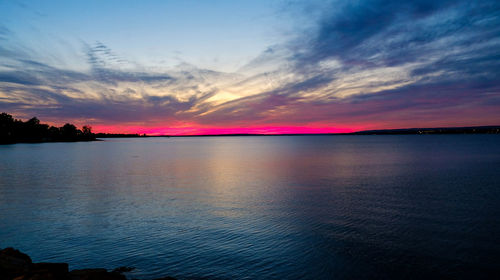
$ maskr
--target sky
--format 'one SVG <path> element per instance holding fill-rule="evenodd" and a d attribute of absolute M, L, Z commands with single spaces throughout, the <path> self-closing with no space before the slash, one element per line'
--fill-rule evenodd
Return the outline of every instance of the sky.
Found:
<path fill-rule="evenodd" d="M 162 1 L 31 1 L 0 0 L 0 110 L 21 119 L 37 117 L 44 123 L 60 126 L 67 122 L 80 126 L 91 125 L 94 132 L 163 134 L 290 133 L 322 133 L 397 128 L 500 125 L 500 2 L 495 0 L 469 1 L 428 0 L 406 1 L 387 0 L 319 1 L 276 0 L 230 1 L 166 0 Z"/>

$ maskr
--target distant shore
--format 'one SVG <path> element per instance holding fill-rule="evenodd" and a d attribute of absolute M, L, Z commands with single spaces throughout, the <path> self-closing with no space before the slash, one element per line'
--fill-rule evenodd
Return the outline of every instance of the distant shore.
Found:
<path fill-rule="evenodd" d="M 393 135 L 416 134 L 500 134 L 500 126 L 475 126 L 471 127 L 449 127 L 427 128 L 417 128 L 395 129 L 373 130 L 368 130 L 351 133 L 346 133 L 349 135 Z"/>

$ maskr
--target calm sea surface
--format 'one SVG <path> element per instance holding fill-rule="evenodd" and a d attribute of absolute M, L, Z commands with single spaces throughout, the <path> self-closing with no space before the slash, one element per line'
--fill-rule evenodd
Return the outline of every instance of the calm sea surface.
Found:
<path fill-rule="evenodd" d="M 134 266 L 136 270 L 127 276 L 146 279 L 168 275 L 184 279 L 278 279 L 445 278 L 496 278 L 500 273 L 500 135 L 408 135 L 404 136 L 302 136 L 115 139 L 97 142 L 0 145 L 0 247 L 11 246 L 29 254 L 34 261 L 68 262 L 71 268 Z"/>

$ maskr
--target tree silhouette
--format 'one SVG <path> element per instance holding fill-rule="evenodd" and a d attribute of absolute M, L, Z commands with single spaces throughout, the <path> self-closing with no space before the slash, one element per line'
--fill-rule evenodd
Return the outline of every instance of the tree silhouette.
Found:
<path fill-rule="evenodd" d="M 68 140 L 70 140 L 77 137 L 79 132 L 75 126 L 71 124 L 67 123 L 60 129 L 62 137 Z"/>
<path fill-rule="evenodd" d="M 84 126 L 81 131 L 75 126 L 73 124 L 67 123 L 62 127 L 59 128 L 40 123 L 40 120 L 34 117 L 25 122 L 15 119 L 10 115 L 6 113 L 0 113 L 0 144 L 16 143 L 23 142 L 27 143 L 44 142 L 71 141 L 91 141 L 96 139 L 95 135 L 92 132 L 90 126 Z"/>
<path fill-rule="evenodd" d="M 92 130 L 91 132 L 92 128 L 89 126 L 86 125 L 82 127 L 82 131 L 83 135 L 88 136 L 88 135 L 92 135 Z"/>

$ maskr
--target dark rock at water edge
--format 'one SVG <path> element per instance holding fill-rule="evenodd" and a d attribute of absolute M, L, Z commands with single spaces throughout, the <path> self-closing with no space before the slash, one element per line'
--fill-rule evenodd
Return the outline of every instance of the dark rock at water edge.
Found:
<path fill-rule="evenodd" d="M 105 269 L 101 268 L 96 268 L 98 269 L 90 269 L 72 270 L 69 274 L 69 278 L 66 279 L 77 280 L 126 280 L 125 276 L 119 273 L 115 272 L 109 272 Z"/>
<path fill-rule="evenodd" d="M 12 279 L 17 276 L 27 273 L 31 270 L 32 266 L 32 262 L 31 258 L 27 255 L 13 248 L 7 248 L 0 251 L 0 280 L 8 280 Z"/>
<path fill-rule="evenodd" d="M 82 269 L 69 271 L 69 267 L 67 263 L 33 263 L 29 256 L 13 248 L 7 248 L 0 250 L 0 280 L 126 280 L 126 277 L 122 273 L 132 271 L 133 267 L 120 267 L 110 272 L 104 268 Z M 169 277 L 162 277 L 155 280 L 175 280 L 175 278 Z"/>

